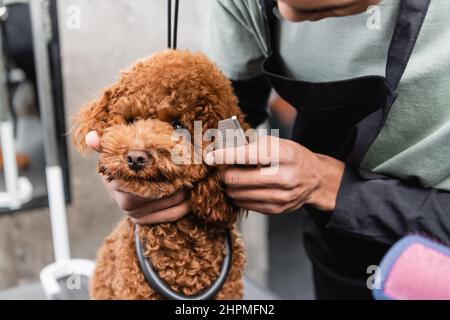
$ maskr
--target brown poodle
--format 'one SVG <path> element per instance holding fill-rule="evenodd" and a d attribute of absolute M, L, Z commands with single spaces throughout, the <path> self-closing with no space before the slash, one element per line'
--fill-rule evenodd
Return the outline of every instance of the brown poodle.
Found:
<path fill-rule="evenodd" d="M 110 180 L 117 180 L 122 190 L 142 196 L 157 199 L 171 195 L 181 189 L 189 190 L 191 199 L 192 213 L 176 222 L 140 227 L 140 236 L 145 255 L 159 275 L 175 292 L 190 296 L 198 294 L 210 286 L 218 276 L 224 255 L 224 230 L 231 228 L 233 258 L 230 272 L 221 290 L 215 295 L 214 299 L 241 299 L 243 295 L 243 274 L 245 262 L 243 242 L 234 224 L 241 212 L 226 196 L 218 176 L 218 169 L 204 164 L 175 164 L 171 157 L 174 147 L 182 143 L 171 137 L 175 129 L 184 128 L 194 137 L 194 121 L 202 121 L 202 130 L 217 128 L 219 120 L 236 116 L 244 129 L 248 127 L 239 108 L 230 83 L 218 69 L 203 55 L 182 51 L 166 50 L 139 61 L 128 71 L 122 73 L 117 83 L 104 90 L 100 99 L 84 107 L 76 120 L 74 131 L 74 142 L 80 151 L 86 151 L 85 137 L 89 131 L 96 130 L 101 137 L 102 154 L 98 166 L 99 172 Z M 147 283 L 140 269 L 135 252 L 134 224 L 127 218 L 119 224 L 98 252 L 96 269 L 91 284 L 91 297 L 97 299 L 163 299 Z M 193 156 L 199 150 L 189 143 Z M 203 141 L 203 148 L 212 142 Z"/>

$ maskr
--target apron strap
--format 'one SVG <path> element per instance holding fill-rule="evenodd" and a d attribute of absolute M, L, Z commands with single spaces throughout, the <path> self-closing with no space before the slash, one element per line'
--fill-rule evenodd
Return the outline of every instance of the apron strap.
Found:
<path fill-rule="evenodd" d="M 429 7 L 431 0 L 402 0 L 400 10 L 392 39 L 390 44 L 386 69 L 386 78 L 391 93 L 395 93 L 409 61 L 412 53 L 415 46 Z"/>
<path fill-rule="evenodd" d="M 275 46 L 273 33 L 275 26 L 275 17 L 273 13 L 273 10 L 276 5 L 276 0 L 258 0 L 258 4 L 259 4 L 264 21 L 264 25 L 266 38 L 266 44 L 268 52 L 268 57 L 274 53 Z"/>

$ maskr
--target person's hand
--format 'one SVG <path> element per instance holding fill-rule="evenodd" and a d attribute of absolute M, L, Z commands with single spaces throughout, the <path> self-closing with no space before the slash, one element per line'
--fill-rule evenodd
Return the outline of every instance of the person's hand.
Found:
<path fill-rule="evenodd" d="M 337 195 L 344 170 L 344 163 L 330 157 L 313 153 L 299 144 L 292 141 L 267 136 L 258 138 L 257 142 L 231 149 L 220 149 L 207 154 L 204 161 L 209 165 L 223 164 L 230 151 L 245 158 L 245 166 L 228 166 L 229 162 L 225 162 L 227 166 L 221 166 L 221 177 L 227 188 L 226 192 L 236 205 L 242 208 L 266 214 L 278 214 L 293 211 L 307 204 L 311 205 L 323 211 L 334 211 Z M 264 152 L 260 151 L 262 146 L 273 145 L 279 145 L 279 152 L 272 151 L 267 159 L 257 155 L 259 150 L 263 155 L 267 154 L 266 150 L 277 150 L 264 147 Z M 253 164 L 267 164 L 268 160 L 278 164 L 278 168 L 263 169 L 268 171 L 263 174 L 260 167 Z"/>
<path fill-rule="evenodd" d="M 169 197 L 157 200 L 152 200 L 122 191 L 115 180 L 108 182 L 106 178 L 102 176 L 102 179 L 109 193 L 119 206 L 131 219 L 135 223 L 143 225 L 172 222 L 180 219 L 190 212 L 190 201 L 187 197 L 186 192 L 182 190 Z M 85 139 L 87 146 L 98 152 L 101 152 L 101 145 L 99 135 L 94 131 L 88 133 Z"/>

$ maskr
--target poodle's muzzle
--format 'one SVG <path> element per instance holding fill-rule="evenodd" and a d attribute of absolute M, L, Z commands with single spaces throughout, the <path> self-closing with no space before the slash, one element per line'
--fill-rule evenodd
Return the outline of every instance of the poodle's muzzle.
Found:
<path fill-rule="evenodd" d="M 182 188 L 191 188 L 194 182 L 206 176 L 206 167 L 202 164 L 175 164 L 172 160 L 172 151 L 180 141 L 175 140 L 173 134 L 175 130 L 169 123 L 156 119 L 136 120 L 129 124 L 117 124 L 106 129 L 101 138 L 102 151 L 99 163 L 99 172 L 106 176 L 108 180 L 118 180 L 125 191 L 134 193 L 143 196 L 148 196 L 158 198 L 172 194 Z"/>

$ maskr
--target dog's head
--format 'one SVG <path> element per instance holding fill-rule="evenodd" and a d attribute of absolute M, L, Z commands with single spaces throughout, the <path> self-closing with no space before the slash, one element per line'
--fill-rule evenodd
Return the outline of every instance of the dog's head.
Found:
<path fill-rule="evenodd" d="M 202 139 L 202 135 L 206 130 L 217 128 L 219 120 L 237 116 L 243 128 L 247 128 L 230 83 L 224 76 L 204 55 L 181 51 L 168 50 L 156 54 L 138 62 L 128 71 L 121 74 L 117 83 L 104 90 L 100 99 L 85 106 L 75 120 L 73 139 L 76 146 L 82 152 L 88 150 L 84 140 L 88 132 L 96 130 L 101 137 L 101 158 L 99 162 L 99 172 L 111 180 L 117 180 L 124 191 L 156 199 L 168 196 L 183 188 L 191 191 L 193 213 L 208 222 L 221 223 L 233 223 L 239 210 L 225 197 L 216 169 L 205 165 L 202 160 L 202 150 L 194 147 L 194 121 L 201 130 L 201 135 L 196 139 L 204 148 L 212 142 Z M 174 161 L 174 155 L 184 157 L 184 161 Z M 186 132 L 190 135 L 180 139 L 179 132 Z"/>

